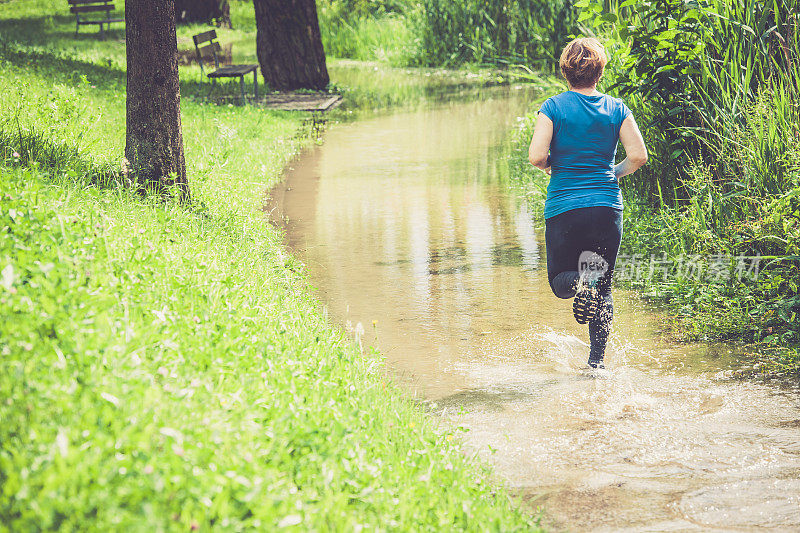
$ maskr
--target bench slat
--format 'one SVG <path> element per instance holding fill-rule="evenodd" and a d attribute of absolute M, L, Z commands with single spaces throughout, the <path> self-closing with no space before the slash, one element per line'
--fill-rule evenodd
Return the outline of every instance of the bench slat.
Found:
<path fill-rule="evenodd" d="M 259 65 L 255 64 L 247 64 L 243 65 L 234 65 L 221 67 L 217 70 L 208 74 L 208 78 L 233 77 L 238 77 L 252 72 L 257 69 Z"/>
<path fill-rule="evenodd" d="M 109 0 L 68 0 L 69 5 L 91 4 L 107 4 L 111 1 Z"/>
<path fill-rule="evenodd" d="M 110 4 L 104 5 L 88 5 L 74 6 L 69 9 L 73 13 L 105 12 L 114 10 L 114 6 Z"/>
<path fill-rule="evenodd" d="M 121 22 L 125 22 L 125 19 L 116 19 L 111 18 L 107 19 L 83 20 L 77 23 L 80 25 L 99 25 L 103 24 L 104 25 L 111 23 Z"/>
<path fill-rule="evenodd" d="M 213 58 L 215 52 L 219 54 L 222 50 L 221 46 L 215 42 L 198 48 L 200 53 L 201 57 L 205 59 L 208 58 Z"/>
<path fill-rule="evenodd" d="M 208 41 L 214 40 L 218 37 L 215 30 L 209 30 L 211 31 L 203 32 L 192 37 L 196 46 L 198 46 Z"/>
<path fill-rule="evenodd" d="M 98 26 L 107 24 L 110 22 L 115 22 L 114 20 L 108 19 L 97 19 L 93 20 L 82 20 L 76 24 L 83 25 L 98 25 Z"/>

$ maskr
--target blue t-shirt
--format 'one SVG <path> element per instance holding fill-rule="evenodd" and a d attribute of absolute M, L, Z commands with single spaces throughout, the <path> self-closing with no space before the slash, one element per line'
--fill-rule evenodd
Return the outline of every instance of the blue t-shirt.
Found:
<path fill-rule="evenodd" d="M 605 95 L 587 96 L 574 91 L 567 91 L 545 100 L 539 111 L 549 117 L 553 123 L 553 135 L 550 146 L 551 176 L 547 191 L 544 214 L 546 219 L 570 210 L 584 207 L 603 206 L 623 209 L 622 195 L 614 171 L 616 153 L 621 125 L 631 112 L 622 100 Z"/>

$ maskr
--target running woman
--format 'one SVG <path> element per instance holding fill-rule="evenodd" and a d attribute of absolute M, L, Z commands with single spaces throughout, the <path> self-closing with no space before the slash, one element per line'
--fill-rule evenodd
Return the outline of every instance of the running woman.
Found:
<path fill-rule="evenodd" d="M 589 367 L 604 368 L 603 361 L 613 316 L 612 277 L 622 235 L 623 221 L 623 201 L 618 179 L 634 172 L 647 162 L 647 151 L 634 117 L 622 100 L 598 92 L 596 87 L 607 63 L 605 48 L 595 38 L 580 38 L 572 41 L 564 49 L 560 59 L 560 68 L 569 85 L 569 90 L 547 99 L 540 108 L 529 151 L 530 163 L 551 175 L 544 212 L 546 228 L 545 235 L 549 284 L 555 295 L 563 299 L 573 298 L 573 313 L 579 324 L 588 324 L 590 340 Z M 627 156 L 621 163 L 614 165 L 619 140 L 623 145 Z"/>

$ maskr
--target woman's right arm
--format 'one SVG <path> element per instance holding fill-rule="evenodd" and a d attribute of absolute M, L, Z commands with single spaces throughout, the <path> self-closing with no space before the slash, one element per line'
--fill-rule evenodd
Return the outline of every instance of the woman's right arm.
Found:
<path fill-rule="evenodd" d="M 548 116 L 540 112 L 538 115 L 529 149 L 529 160 L 531 164 L 547 172 L 550 167 L 549 155 L 550 145 L 553 135 L 553 122 Z"/>
<path fill-rule="evenodd" d="M 619 136 L 625 150 L 627 157 L 620 163 L 616 165 L 614 169 L 616 177 L 619 178 L 633 173 L 645 164 L 648 159 L 648 153 L 638 126 L 631 113 L 623 122 L 621 127 Z"/>

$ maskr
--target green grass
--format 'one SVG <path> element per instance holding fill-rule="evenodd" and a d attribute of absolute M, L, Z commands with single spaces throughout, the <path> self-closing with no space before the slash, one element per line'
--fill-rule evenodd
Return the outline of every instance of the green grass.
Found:
<path fill-rule="evenodd" d="M 577 13 L 571 0 L 464 0 L 457 2 L 446 0 L 424 0 L 416 2 L 405 0 L 319 0 L 318 4 L 323 42 L 327 51 L 337 57 L 386 62 L 395 66 L 456 67 L 471 64 L 502 66 L 521 64 L 552 72 L 553 60 L 558 56 L 569 35 L 579 30 L 576 24 Z"/>
<path fill-rule="evenodd" d="M 260 209 L 264 193 L 295 154 L 310 141 L 302 128 L 302 115 L 266 111 L 246 106 L 216 106 L 192 97 L 190 81 L 182 107 L 187 169 L 195 203 L 188 207 L 125 190 L 120 168 L 124 144 L 124 46 L 116 39 L 72 38 L 64 8 L 42 1 L 20 0 L 0 4 L 0 224 L 0 525 L 0 530 L 238 530 L 284 526 L 302 530 L 530 530 L 535 528 L 483 466 L 463 454 L 452 432 L 439 427 L 387 379 L 379 355 L 362 355 L 353 341 L 323 320 L 309 294 L 302 265 L 284 251 L 281 238 Z"/>
<path fill-rule="evenodd" d="M 382 378 L 379 361 L 361 357 L 352 344 L 320 320 L 304 291 L 300 265 L 282 253 L 280 241 L 255 211 L 210 214 L 142 199 L 124 191 L 81 186 L 69 176 L 44 176 L 34 169 L 5 169 L 0 172 L 2 247 L 2 325 L 0 467 L 2 522 L 13 530 L 40 528 L 147 530 L 157 529 L 274 527 L 284 521 L 302 520 L 302 529 L 386 528 L 403 530 L 437 528 L 510 529 L 526 522 L 487 482 L 486 474 L 460 456 L 457 448 Z"/>
<path fill-rule="evenodd" d="M 405 17 L 389 14 L 378 17 L 361 17 L 349 20 L 328 15 L 323 8 L 320 13 L 323 42 L 326 52 L 333 57 L 344 58 L 366 61 L 377 61 L 394 66 L 402 67 L 416 64 L 420 43 L 409 20 Z"/>

